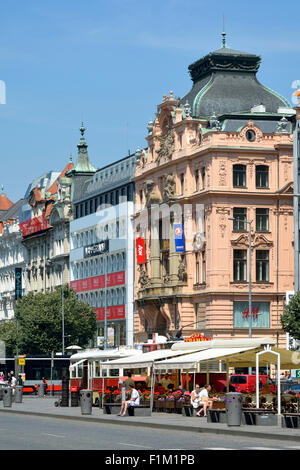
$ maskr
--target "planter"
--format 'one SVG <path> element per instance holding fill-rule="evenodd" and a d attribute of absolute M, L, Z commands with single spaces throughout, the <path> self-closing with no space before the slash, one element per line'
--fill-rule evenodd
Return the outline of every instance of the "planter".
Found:
<path fill-rule="evenodd" d="M 213 400 L 211 409 L 216 410 L 225 410 L 226 408 L 225 402 L 220 402 L 214 401 Z"/>
<path fill-rule="evenodd" d="M 170 412 L 175 409 L 175 400 L 167 400 L 166 403 L 166 409 Z"/>

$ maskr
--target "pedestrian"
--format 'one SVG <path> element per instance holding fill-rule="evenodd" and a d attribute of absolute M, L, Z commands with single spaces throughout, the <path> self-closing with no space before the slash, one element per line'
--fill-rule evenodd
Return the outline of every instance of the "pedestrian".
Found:
<path fill-rule="evenodd" d="M 198 411 L 197 416 L 201 416 L 202 410 L 205 418 L 207 416 L 206 412 L 208 406 L 212 406 L 212 400 L 209 399 L 209 393 L 211 390 L 211 386 L 208 384 L 206 384 L 202 390 L 201 390 L 199 395 L 200 399 L 200 405 L 203 405 L 203 407 Z"/>
<path fill-rule="evenodd" d="M 43 377 L 42 380 L 44 387 L 44 393 L 46 396 L 47 392 L 47 379 L 46 381 L 45 377 Z"/>
<path fill-rule="evenodd" d="M 0 383 L 4 383 L 5 381 L 4 377 L 4 373 L 2 372 L 0 372 Z"/>
<path fill-rule="evenodd" d="M 125 415 L 127 411 L 128 407 L 132 407 L 137 406 L 140 404 L 140 397 L 138 392 L 134 387 L 134 385 L 129 385 L 129 390 L 131 391 L 131 395 L 129 400 L 126 400 L 122 402 L 120 412 L 118 416 L 125 416 Z"/>
<path fill-rule="evenodd" d="M 17 381 L 16 377 L 14 376 L 14 372 L 11 372 L 11 384 L 12 392 L 13 396 L 15 393 L 15 389 Z"/>
<path fill-rule="evenodd" d="M 21 373 L 19 373 L 17 381 L 17 385 L 19 386 L 23 386 L 23 381 Z"/>
<path fill-rule="evenodd" d="M 130 385 L 134 387 L 135 387 L 135 383 L 133 379 L 132 378 L 132 374 L 133 373 L 129 372 L 127 378 L 124 383 L 126 391 L 127 391 L 131 388 L 129 388 Z"/>
<path fill-rule="evenodd" d="M 166 389 L 164 390 L 168 390 L 170 385 L 173 385 L 174 386 L 169 374 L 165 374 L 165 377 L 161 379 L 161 385 Z"/>
<path fill-rule="evenodd" d="M 286 371 L 285 376 L 285 381 L 289 383 L 293 382 L 292 381 L 292 379 L 291 376 L 290 371 Z"/>
<path fill-rule="evenodd" d="M 7 377 L 7 381 L 8 385 L 11 385 L 12 377 L 13 372 L 8 372 Z"/>

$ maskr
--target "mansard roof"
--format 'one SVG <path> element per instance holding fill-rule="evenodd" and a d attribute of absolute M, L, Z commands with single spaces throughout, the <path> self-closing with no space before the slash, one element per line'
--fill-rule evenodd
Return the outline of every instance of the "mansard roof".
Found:
<path fill-rule="evenodd" d="M 183 106 L 187 101 L 192 109 L 192 115 L 197 118 L 232 113 L 250 111 L 251 108 L 258 105 L 265 105 L 266 112 L 277 113 L 278 108 L 286 107 L 290 107 L 289 102 L 277 93 L 260 83 L 256 76 L 261 60 L 261 56 L 224 47 L 209 54 L 193 63 L 189 67 L 189 72 L 193 81 L 193 88 L 180 100 Z"/>

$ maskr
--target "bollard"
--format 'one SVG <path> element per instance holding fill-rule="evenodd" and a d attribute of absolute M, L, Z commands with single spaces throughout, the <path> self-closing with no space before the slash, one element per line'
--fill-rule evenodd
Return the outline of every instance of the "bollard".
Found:
<path fill-rule="evenodd" d="M 92 390 L 81 390 L 80 392 L 80 396 L 81 414 L 84 415 L 88 415 L 92 414 L 92 408 L 93 394 Z"/>
<path fill-rule="evenodd" d="M 3 389 L 3 403 L 4 407 L 11 407 L 12 405 L 12 388 L 9 386 L 8 386 Z"/>
<path fill-rule="evenodd" d="M 23 386 L 21 385 L 16 385 L 15 388 L 15 392 L 14 399 L 15 403 L 22 403 L 23 390 Z"/>
<path fill-rule="evenodd" d="M 38 385 L 38 396 L 41 397 L 39 398 L 44 397 L 44 384 L 42 381 L 42 383 Z"/>
<path fill-rule="evenodd" d="M 230 393 L 226 393 L 225 396 L 226 407 L 227 425 L 230 426 L 239 426 L 241 425 L 242 415 L 242 393 L 232 392 Z"/>

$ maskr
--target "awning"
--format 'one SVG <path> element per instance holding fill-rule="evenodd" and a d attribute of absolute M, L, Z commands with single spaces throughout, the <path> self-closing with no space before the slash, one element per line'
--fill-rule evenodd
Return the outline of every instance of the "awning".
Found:
<path fill-rule="evenodd" d="M 109 361 L 109 363 L 101 363 L 103 368 L 117 369 L 126 368 L 142 368 L 151 367 L 155 361 L 171 358 L 175 356 L 179 356 L 187 353 L 183 351 L 173 351 L 170 349 L 161 349 L 163 350 L 158 350 L 142 354 L 142 355 L 134 357 L 133 356 L 116 360 Z"/>
<path fill-rule="evenodd" d="M 196 370 L 198 363 L 212 360 L 222 360 L 226 361 L 229 367 L 256 367 L 256 354 L 265 349 L 262 345 L 261 347 L 243 348 L 212 348 L 196 352 L 192 352 L 183 356 L 159 362 L 154 364 L 154 369 L 177 369 Z M 289 350 L 273 347 L 269 349 L 280 354 L 280 365 L 282 369 L 288 369 L 297 368 L 300 363 L 300 353 L 294 352 Z M 277 360 L 275 355 L 266 350 L 265 354 L 261 355 L 259 361 L 260 367 L 270 364 L 276 364 Z"/>
<path fill-rule="evenodd" d="M 191 352 L 182 356 L 159 362 L 154 364 L 154 369 L 177 369 L 196 370 L 198 362 L 203 362 L 211 360 L 219 360 L 227 358 L 235 354 L 240 353 L 254 349 L 256 350 L 256 348 L 211 348 L 195 352 Z"/>
<path fill-rule="evenodd" d="M 104 350 L 94 349 L 80 352 L 75 354 L 70 357 L 71 362 L 75 360 L 82 360 L 80 359 L 89 360 L 95 360 L 114 359 L 124 357 L 140 355 L 142 354 L 142 351 L 137 349 L 131 349 L 122 348 L 118 349 L 110 349 Z"/>

